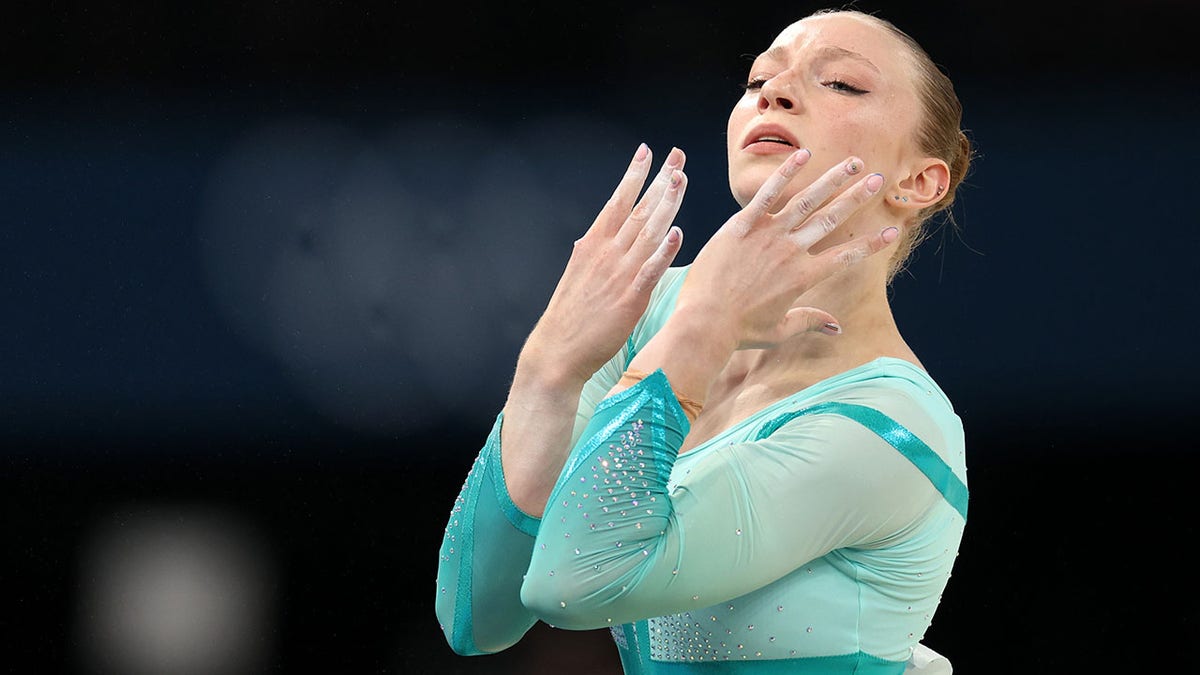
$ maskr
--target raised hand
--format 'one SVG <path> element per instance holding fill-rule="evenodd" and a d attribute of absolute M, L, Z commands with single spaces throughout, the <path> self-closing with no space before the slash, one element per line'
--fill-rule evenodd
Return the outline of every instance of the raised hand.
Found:
<path fill-rule="evenodd" d="M 836 318 L 818 308 L 793 306 L 799 296 L 823 280 L 863 260 L 888 246 L 899 234 L 894 226 L 814 253 L 811 249 L 879 193 L 884 181 L 880 174 L 872 174 L 846 185 L 864 170 L 863 161 L 852 157 L 827 171 L 808 187 L 795 194 L 780 209 L 776 207 L 790 180 L 812 156 L 806 149 L 792 154 L 765 182 L 748 205 L 727 221 L 699 253 L 687 276 L 677 304 L 677 312 L 698 312 L 709 318 L 711 329 L 723 331 L 738 348 L 759 348 L 777 344 L 796 334 L 817 329 L 836 333 Z"/>
<path fill-rule="evenodd" d="M 682 231 L 672 224 L 686 189 L 686 177 L 681 170 L 685 160 L 683 151 L 672 149 L 657 176 L 639 200 L 638 196 L 651 168 L 651 152 L 642 143 L 613 194 L 585 234 L 575 242 L 571 256 L 546 309 L 524 345 L 518 367 L 550 381 L 568 386 L 582 383 L 619 350 L 648 305 L 650 294 L 677 254 L 682 242 Z"/>

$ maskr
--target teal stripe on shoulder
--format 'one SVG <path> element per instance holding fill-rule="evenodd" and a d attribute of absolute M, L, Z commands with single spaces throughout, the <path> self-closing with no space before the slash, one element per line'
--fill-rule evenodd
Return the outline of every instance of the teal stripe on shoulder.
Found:
<path fill-rule="evenodd" d="M 805 675 L 902 675 L 907 665 L 906 661 L 890 661 L 861 652 L 841 655 L 764 660 L 749 660 L 694 662 L 674 662 L 654 661 L 650 670 L 653 675 L 796 675 L 801 673 Z"/>
<path fill-rule="evenodd" d="M 936 452 L 905 427 L 881 412 L 866 406 L 837 402 L 825 402 L 776 417 L 762 427 L 755 440 L 765 439 L 792 420 L 805 415 L 821 413 L 833 413 L 854 420 L 875 433 L 909 460 L 924 474 L 947 501 L 965 520 L 967 516 L 969 496 L 968 489 Z"/>

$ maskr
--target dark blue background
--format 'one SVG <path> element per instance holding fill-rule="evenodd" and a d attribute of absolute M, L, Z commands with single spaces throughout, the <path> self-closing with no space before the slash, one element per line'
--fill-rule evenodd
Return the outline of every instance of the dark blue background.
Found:
<path fill-rule="evenodd" d="M 272 659 L 282 673 L 318 666 L 340 672 L 557 672 L 559 660 L 580 653 L 594 666 L 570 672 L 615 672 L 602 635 L 533 632 L 530 643 L 488 660 L 454 658 L 440 640 L 432 610 L 434 555 L 452 498 L 498 407 L 521 340 L 547 298 L 573 239 L 604 199 L 637 141 L 688 151 L 690 187 L 679 221 L 685 230 L 684 262 L 735 208 L 724 183 L 724 125 L 748 61 L 781 27 L 820 5 L 720 3 L 460 4 L 404 9 L 390 3 L 251 3 L 182 7 L 110 2 L 106 8 L 18 10 L 3 33 L 0 100 L 0 435 L 6 547 L 5 653 L 34 663 L 38 672 L 73 672 L 78 662 L 70 626 L 79 585 L 80 540 L 115 504 L 197 502 L 227 506 L 256 527 L 273 552 L 281 598 Z M 927 242 L 893 289 L 898 324 L 965 419 L 973 510 L 961 557 L 928 641 L 967 673 L 1059 670 L 1073 664 L 1098 672 L 1183 653 L 1196 620 L 1185 544 L 1196 538 L 1192 500 L 1196 324 L 1197 171 L 1196 9 L 1184 2 L 1102 2 L 1067 8 L 1039 3 L 858 3 L 912 33 L 955 80 L 979 157 L 954 209 L 958 226 Z M 366 151 L 421 199 L 423 217 L 393 224 L 415 230 L 411 273 L 385 283 L 439 301 L 392 304 L 378 286 L 364 326 L 304 316 L 321 339 L 271 337 L 270 303 L 254 284 L 222 294 L 224 255 L 291 253 L 327 261 L 330 228 L 246 219 L 244 241 L 214 236 L 213 217 L 241 206 L 212 206 L 225 172 L 250 155 L 263 161 L 259 179 L 292 162 L 287 138 L 318 178 L 296 184 L 327 185 Z M 440 204 L 460 215 L 465 192 L 491 179 L 486 223 L 462 218 L 429 234 Z M 529 216 L 529 201 L 501 199 L 511 178 L 571 207 Z M 362 329 L 375 336 L 326 359 L 326 336 Z M 522 280 L 507 291 L 488 288 L 484 263 Z M 433 269 L 461 276 L 463 288 L 437 297 Z M 546 227 L 530 249 L 518 237 L 523 217 Z M 270 151 L 254 145 L 283 123 L 292 127 Z M 442 259 L 461 260 L 461 268 L 421 267 Z"/>

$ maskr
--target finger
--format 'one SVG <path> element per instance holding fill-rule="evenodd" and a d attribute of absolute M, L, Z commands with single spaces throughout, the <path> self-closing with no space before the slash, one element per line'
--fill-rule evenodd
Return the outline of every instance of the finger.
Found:
<path fill-rule="evenodd" d="M 635 207 L 628 213 L 616 237 L 616 242 L 619 247 L 629 248 L 655 210 L 669 186 L 671 177 L 674 171 L 681 170 L 687 160 L 683 151 L 678 148 L 673 148 L 668 154 L 659 172 Z"/>
<path fill-rule="evenodd" d="M 832 202 L 816 211 L 789 232 L 789 236 L 797 245 L 806 250 L 829 235 L 872 198 L 878 194 L 884 183 L 884 177 L 878 173 L 872 173 L 834 199 Z"/>
<path fill-rule="evenodd" d="M 687 185 L 687 175 L 682 171 L 672 171 L 665 193 L 638 234 L 629 250 L 635 260 L 642 260 L 651 255 L 665 236 L 679 210 Z"/>
<path fill-rule="evenodd" d="M 649 172 L 652 162 L 652 153 L 645 143 L 641 143 L 636 151 L 621 180 L 589 229 L 588 234 L 595 233 L 605 237 L 614 236 L 628 216 Z"/>
<path fill-rule="evenodd" d="M 815 307 L 800 307 L 790 309 L 774 328 L 772 333 L 739 345 L 743 349 L 759 349 L 772 347 L 800 334 L 811 332 L 819 332 L 829 335 L 840 335 L 842 331 L 839 321 L 832 315 Z"/>
<path fill-rule="evenodd" d="M 756 193 L 747 208 L 746 215 L 753 221 L 768 213 L 778 200 L 784 189 L 795 173 L 811 159 L 811 151 L 804 149 L 800 149 L 790 155 L 780 166 L 776 171 L 772 173 Z"/>
<path fill-rule="evenodd" d="M 662 239 L 654 253 L 644 262 L 633 282 L 633 287 L 636 292 L 641 293 L 649 292 L 654 288 L 676 258 L 682 244 L 682 232 L 680 228 L 673 225 Z"/>
<path fill-rule="evenodd" d="M 832 247 L 811 258 L 809 262 L 813 262 L 824 267 L 824 276 L 829 276 L 850 267 L 883 250 L 898 238 L 899 230 L 895 227 L 889 227 L 872 236 L 856 239 L 838 246 Z"/>
<path fill-rule="evenodd" d="M 862 171 L 864 164 L 858 157 L 851 157 L 840 164 L 831 168 L 808 187 L 793 196 L 779 212 L 777 219 L 784 227 L 790 230 L 796 227 L 820 208 L 854 176 Z"/>
<path fill-rule="evenodd" d="M 818 332 L 833 336 L 842 334 L 840 323 L 834 316 L 823 310 L 812 307 L 791 308 L 785 315 L 781 328 L 786 337 L 790 337 L 804 333 L 813 332 Z"/>

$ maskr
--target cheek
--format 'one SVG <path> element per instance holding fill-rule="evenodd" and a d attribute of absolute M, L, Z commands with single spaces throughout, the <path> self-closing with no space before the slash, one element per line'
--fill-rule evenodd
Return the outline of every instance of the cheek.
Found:
<path fill-rule="evenodd" d="M 728 121 L 726 134 L 727 140 L 727 151 L 731 156 L 738 147 L 747 126 L 756 115 L 755 100 L 749 96 L 743 96 L 733 108 Z"/>
<path fill-rule="evenodd" d="M 836 162 L 851 154 L 861 155 L 867 152 L 867 147 L 875 144 L 876 131 L 873 124 L 859 115 L 850 113 L 846 114 L 829 115 L 823 122 L 820 133 L 816 134 L 822 147 L 824 159 L 829 162 Z"/>
<path fill-rule="evenodd" d="M 863 160 L 868 172 L 882 172 L 886 175 L 893 170 L 900 140 L 900 133 L 892 131 L 893 124 L 887 120 L 870 116 L 843 116 L 833 118 L 822 135 L 821 162 L 826 168 L 852 155 L 858 156 Z"/>
<path fill-rule="evenodd" d="M 736 156 L 740 150 L 740 144 L 746 129 L 756 116 L 756 109 L 753 97 L 743 96 L 731 111 L 726 130 L 727 146 L 727 164 L 729 184 L 735 201 L 742 207 L 746 206 L 767 174 L 760 176 L 750 176 Z"/>

